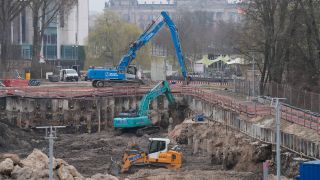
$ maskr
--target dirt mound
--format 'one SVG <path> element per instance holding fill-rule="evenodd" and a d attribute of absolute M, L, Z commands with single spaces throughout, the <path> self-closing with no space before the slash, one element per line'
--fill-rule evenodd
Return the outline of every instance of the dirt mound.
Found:
<path fill-rule="evenodd" d="M 191 121 L 185 120 L 183 124 L 178 125 L 169 133 L 169 137 L 175 140 L 179 143 L 183 140 L 184 144 L 188 144 L 192 149 L 192 155 L 195 156 L 204 155 L 211 159 L 212 166 L 221 166 L 222 169 L 227 170 L 232 170 L 259 173 L 261 173 L 262 169 L 262 162 L 268 159 L 271 159 L 271 155 L 272 151 L 271 147 L 272 146 L 257 142 L 251 143 L 243 134 L 239 133 L 235 133 L 229 130 L 224 130 L 226 126 L 222 126 L 218 124 L 214 124 L 209 122 L 205 123 L 196 123 Z"/>
<path fill-rule="evenodd" d="M 34 149 L 34 151 L 26 158 L 20 161 L 19 161 L 17 157 L 12 155 L 10 157 L 7 155 L 2 155 L 2 157 L 6 156 L 9 157 L 0 163 L 0 179 L 26 180 L 31 179 L 38 179 L 36 180 L 48 179 L 49 175 L 48 166 L 48 157 L 38 149 Z M 76 180 L 74 179 L 81 180 L 117 180 L 117 178 L 108 174 L 102 175 L 104 174 L 96 174 L 90 178 L 86 178 L 79 173 L 74 166 L 70 165 L 62 159 L 54 159 L 53 167 L 54 173 L 54 179 L 59 180 Z"/>

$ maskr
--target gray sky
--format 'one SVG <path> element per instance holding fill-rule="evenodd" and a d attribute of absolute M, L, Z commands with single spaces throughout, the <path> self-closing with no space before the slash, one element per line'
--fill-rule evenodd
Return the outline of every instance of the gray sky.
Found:
<path fill-rule="evenodd" d="M 94 11 L 103 12 L 101 11 L 105 8 L 104 7 L 106 0 L 89 0 L 90 11 Z"/>
<path fill-rule="evenodd" d="M 102 11 L 104 8 L 104 3 L 109 0 L 89 0 L 90 10 L 91 11 L 95 11 L 102 12 Z M 167 0 L 137 0 L 140 2 L 138 3 L 143 3 L 145 2 L 150 3 L 154 2 L 155 3 L 160 3 L 160 1 L 163 3 L 167 3 Z M 172 0 L 169 1 L 173 2 Z"/>
<path fill-rule="evenodd" d="M 91 11 L 92 11 L 102 12 L 103 8 L 104 10 L 105 2 L 109 0 L 89 0 L 90 10 Z M 154 2 L 155 3 L 160 3 L 160 1 L 163 3 L 167 3 L 167 0 L 138 0 L 140 4 L 145 2 L 150 3 Z M 234 2 L 239 0 L 228 0 L 228 2 Z M 170 0 L 171 4 L 173 1 L 174 0 Z"/>

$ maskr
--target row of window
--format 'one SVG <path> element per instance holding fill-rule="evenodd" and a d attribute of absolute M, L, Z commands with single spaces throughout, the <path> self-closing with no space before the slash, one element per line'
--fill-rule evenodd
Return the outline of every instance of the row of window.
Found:
<path fill-rule="evenodd" d="M 75 60 L 79 60 L 81 55 L 82 58 L 81 52 L 83 51 L 83 47 L 81 46 L 68 46 L 62 45 L 61 48 L 61 59 Z M 49 60 L 56 60 L 57 58 L 57 46 L 55 45 L 48 45 L 43 47 L 43 53 L 44 59 Z M 31 59 L 32 57 L 32 46 L 30 45 L 23 45 L 21 49 L 21 55 L 23 59 Z"/>

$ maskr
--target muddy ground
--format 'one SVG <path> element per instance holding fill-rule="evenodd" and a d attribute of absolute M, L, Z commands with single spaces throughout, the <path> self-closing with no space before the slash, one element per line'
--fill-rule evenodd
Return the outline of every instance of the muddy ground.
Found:
<path fill-rule="evenodd" d="M 213 123 L 195 124 L 188 119 L 182 124 L 177 123 L 176 128 L 168 134 L 167 130 L 162 130 L 160 133 L 138 137 L 132 133 L 125 133 L 120 136 L 116 135 L 113 129 L 108 129 L 98 133 L 94 133 L 90 134 L 82 132 L 76 132 L 71 128 L 58 131 L 58 137 L 55 141 L 54 148 L 54 157 L 62 159 L 74 166 L 83 176 L 88 177 L 98 173 L 105 174 L 110 174 L 112 162 L 110 158 L 119 162 L 125 149 L 133 145 L 137 145 L 143 150 L 147 151 L 149 137 L 169 137 L 172 141 L 172 146 L 177 144 L 181 147 L 181 151 L 183 155 L 183 166 L 179 171 L 174 171 L 153 167 L 135 168 L 129 173 L 118 176 L 121 180 L 127 177 L 131 179 L 149 179 L 153 180 L 172 179 L 249 179 L 247 180 L 261 179 L 262 175 L 262 162 L 268 159 L 272 160 L 274 155 L 270 146 L 256 142 L 240 133 L 235 132 L 223 126 Z M 40 149 L 44 153 L 48 154 L 48 141 L 44 139 L 44 131 L 33 129 L 21 129 L 0 121 L 0 153 L 15 153 L 24 158 L 32 152 L 34 148 Z M 290 154 L 287 156 L 282 156 L 285 169 L 282 172 L 290 177 L 294 177 L 297 175 L 298 167 L 297 163 L 293 165 L 291 159 L 295 157 Z M 186 118 L 180 113 L 177 114 L 171 113 L 177 120 Z M 273 165 L 270 171 L 274 171 Z M 189 140 L 194 141 L 190 144 Z"/>
<path fill-rule="evenodd" d="M 62 132 L 58 133 L 58 137 L 55 141 L 54 148 L 54 157 L 63 159 L 71 165 L 75 166 L 78 171 L 85 177 L 89 177 L 95 174 L 100 173 L 105 174 L 110 172 L 111 162 L 111 157 L 116 160 L 120 160 L 123 152 L 127 147 L 136 144 L 140 146 L 142 150 L 147 150 L 148 142 L 148 137 L 167 137 L 167 132 L 164 131 L 151 136 L 147 135 L 141 137 L 137 137 L 133 134 L 129 133 L 122 134 L 121 136 L 115 136 L 113 130 L 110 130 L 92 134 L 85 133 L 81 134 L 66 134 Z M 221 165 L 213 165 L 210 159 L 207 155 L 199 153 L 195 155 L 191 147 L 182 144 L 183 162 L 183 167 L 177 171 L 173 171 L 151 167 L 139 168 L 135 168 L 131 173 L 119 175 L 121 179 L 128 177 L 131 179 L 215 179 L 221 178 L 228 179 L 257 179 L 253 173 L 228 171 L 224 171 Z M 1 130 L 0 153 L 9 152 L 19 154 L 20 157 L 23 158 L 30 154 L 35 147 L 46 153 L 48 153 L 48 142 L 43 138 L 44 133 L 37 130 L 23 130 L 1 123 Z"/>

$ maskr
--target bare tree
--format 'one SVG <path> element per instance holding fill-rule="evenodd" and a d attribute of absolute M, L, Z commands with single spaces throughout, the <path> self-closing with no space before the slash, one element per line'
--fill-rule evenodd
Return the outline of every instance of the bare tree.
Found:
<path fill-rule="evenodd" d="M 10 35 L 10 29 L 11 25 L 10 24 L 19 14 L 29 3 L 29 0 L 1 0 L 0 3 L 0 26 L 1 30 L 0 37 L 1 48 L 0 69 L 0 77 L 5 75 L 8 57 L 8 50 L 10 43 L 9 39 Z"/>
<path fill-rule="evenodd" d="M 303 38 L 303 41 L 298 41 L 295 44 L 298 51 L 303 60 L 303 61 L 296 60 L 300 67 L 294 72 L 298 72 L 299 69 L 301 69 L 301 64 L 307 71 L 301 73 L 305 74 L 302 80 L 303 81 L 307 82 L 307 89 L 313 88 L 318 86 L 320 75 L 320 34 L 319 30 L 320 22 L 319 20 L 320 16 L 320 2 L 316 0 L 297 0 L 300 6 L 301 18 L 300 28 L 304 35 L 304 36 L 298 38 Z"/>
<path fill-rule="evenodd" d="M 320 38 L 319 34 L 320 2 L 316 0 L 253 0 L 246 4 L 246 23 L 243 29 L 243 33 L 241 37 L 241 51 L 246 54 L 253 50 L 259 53 L 258 65 L 261 72 L 260 90 L 263 92 L 266 83 L 270 81 L 280 83 L 285 82 L 297 87 L 307 90 L 315 90 L 319 89 L 320 63 Z"/>
<path fill-rule="evenodd" d="M 31 0 L 30 7 L 32 11 L 33 27 L 33 47 L 32 52 L 33 54 L 31 66 L 31 70 L 35 73 L 31 73 L 33 77 L 38 78 L 36 77 L 40 74 L 36 73 L 37 72 L 39 68 L 39 63 L 41 47 L 42 42 L 45 30 L 49 25 L 57 16 L 59 13 L 63 14 L 68 12 L 69 9 L 74 6 L 77 1 L 78 0 Z"/>
<path fill-rule="evenodd" d="M 268 81 L 273 81 L 279 83 L 283 81 L 284 70 L 288 63 L 290 58 L 292 38 L 294 37 L 295 33 L 297 19 L 298 7 L 297 1 L 281 0 L 254 0 L 249 3 L 244 5 L 247 7 L 246 14 L 246 23 L 243 30 L 243 35 L 241 43 L 242 53 L 250 55 L 248 54 L 253 51 L 259 55 L 260 59 L 256 59 L 258 62 L 258 66 L 261 73 L 260 88 L 261 93 L 264 93 L 265 85 Z"/>

